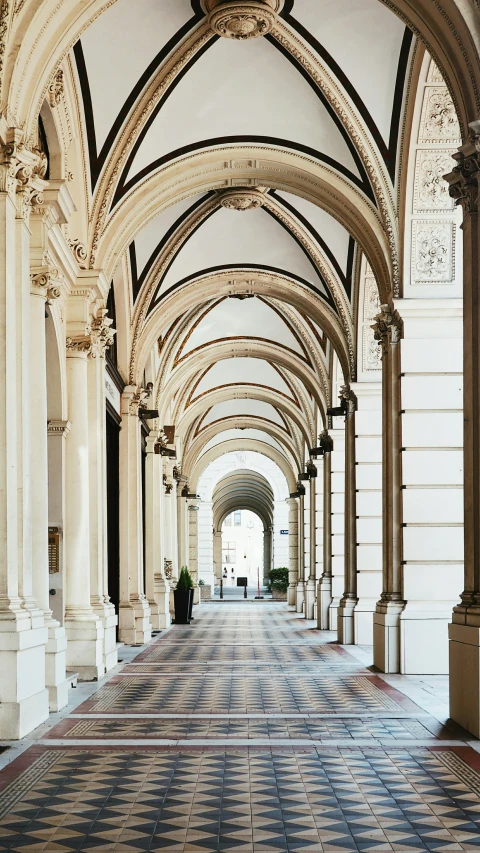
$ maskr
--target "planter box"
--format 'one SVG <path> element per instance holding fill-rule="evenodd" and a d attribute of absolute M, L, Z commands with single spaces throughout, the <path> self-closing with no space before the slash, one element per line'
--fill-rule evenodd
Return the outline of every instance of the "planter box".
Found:
<path fill-rule="evenodd" d="M 211 599 L 212 595 L 212 590 L 211 585 L 202 585 L 199 587 L 200 591 L 200 596 L 202 601 L 209 600 Z"/>
<path fill-rule="evenodd" d="M 279 601 L 287 601 L 287 592 L 280 592 L 279 590 L 273 589 L 272 590 L 272 600 Z"/>

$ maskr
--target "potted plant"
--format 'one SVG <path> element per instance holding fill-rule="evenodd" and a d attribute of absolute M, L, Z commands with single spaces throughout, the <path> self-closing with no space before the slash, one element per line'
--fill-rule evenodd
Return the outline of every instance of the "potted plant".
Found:
<path fill-rule="evenodd" d="M 272 592 L 272 596 L 273 600 L 283 601 L 287 600 L 287 593 L 289 582 L 289 570 L 285 567 L 279 567 L 281 568 L 271 569 L 269 575 L 269 582 Z"/>
<path fill-rule="evenodd" d="M 190 624 L 190 617 L 191 607 L 193 600 L 193 590 L 191 586 L 191 578 L 188 572 L 182 566 L 174 593 L 175 624 Z"/>
<path fill-rule="evenodd" d="M 200 593 L 200 597 L 202 601 L 209 600 L 211 599 L 211 585 L 205 583 L 204 579 L 200 579 L 199 582 Z"/>
<path fill-rule="evenodd" d="M 189 622 L 195 618 L 192 615 L 193 604 L 194 594 L 194 584 L 193 579 L 191 575 L 187 566 L 183 566 L 181 571 L 183 571 L 186 579 L 189 585 L 190 594 L 189 609 L 188 616 Z"/>

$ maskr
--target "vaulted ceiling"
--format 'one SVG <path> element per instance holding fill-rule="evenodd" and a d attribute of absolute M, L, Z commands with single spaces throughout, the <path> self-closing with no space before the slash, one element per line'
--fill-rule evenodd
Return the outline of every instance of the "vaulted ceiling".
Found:
<path fill-rule="evenodd" d="M 141 371 L 150 372 L 162 424 L 175 421 L 186 468 L 215 446 L 249 439 L 284 454 L 294 470 L 302 467 L 306 448 L 315 444 L 332 396 L 332 370 L 336 353 L 346 380 L 356 375 L 355 317 L 361 256 L 366 255 L 385 293 L 393 292 L 398 271 L 398 234 L 397 215 L 399 152 L 414 45 L 412 34 L 381 0 L 204 0 L 135 0 L 115 0 L 84 32 L 72 51 L 72 78 L 82 104 L 91 224 L 90 256 L 115 257 L 107 228 L 116 230 L 115 292 L 125 323 L 119 334 L 128 337 L 122 369 L 131 384 Z"/>

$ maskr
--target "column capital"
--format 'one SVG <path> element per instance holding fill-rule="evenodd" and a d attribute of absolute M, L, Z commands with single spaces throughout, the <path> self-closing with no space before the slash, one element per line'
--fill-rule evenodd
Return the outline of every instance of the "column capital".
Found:
<path fill-rule="evenodd" d="M 346 385 L 341 386 L 339 397 L 339 399 L 346 402 L 346 416 L 353 414 L 357 409 L 357 398 L 355 394 L 351 388 L 349 384 L 344 384 Z"/>
<path fill-rule="evenodd" d="M 327 429 L 324 429 L 321 433 L 319 437 L 320 447 L 323 447 L 324 455 L 333 451 L 334 447 L 334 440 L 330 435 Z"/>
<path fill-rule="evenodd" d="M 17 210 L 17 218 L 23 218 L 28 220 L 32 206 L 43 203 L 43 191 L 49 186 L 44 179 L 47 169 L 47 156 L 37 147 L 28 148 L 24 142 L 24 131 L 19 128 L 9 128 L 6 137 L 6 142 L 0 146 L 0 192 L 9 193 L 15 202 Z"/>
<path fill-rule="evenodd" d="M 469 140 L 459 148 L 453 157 L 457 164 L 451 172 L 444 176 L 449 185 L 449 194 L 457 205 L 462 205 L 464 214 L 478 212 L 479 186 L 480 160 L 480 120 L 470 123 L 471 135 Z"/>
<path fill-rule="evenodd" d="M 374 338 L 381 344 L 384 355 L 391 344 L 397 344 L 403 336 L 403 321 L 398 311 L 386 304 L 381 305 L 381 312 L 374 318 L 375 322 L 371 327 L 374 332 Z"/>
<path fill-rule="evenodd" d="M 149 396 L 149 392 L 140 386 L 129 385 L 125 387 L 121 397 L 121 409 L 122 415 L 129 415 L 138 417 L 138 409 L 144 405 Z"/>
<path fill-rule="evenodd" d="M 102 308 L 97 312 L 97 316 L 91 321 L 90 330 L 91 349 L 90 354 L 93 358 L 105 358 L 106 351 L 113 343 L 116 330 L 112 329 L 113 320 L 107 316 L 107 308 Z"/>
<path fill-rule="evenodd" d="M 43 267 L 31 269 L 30 278 L 30 291 L 32 295 L 42 298 L 49 304 L 60 297 L 62 292 L 61 288 L 63 280 L 58 270 L 52 266 L 41 266 Z"/>

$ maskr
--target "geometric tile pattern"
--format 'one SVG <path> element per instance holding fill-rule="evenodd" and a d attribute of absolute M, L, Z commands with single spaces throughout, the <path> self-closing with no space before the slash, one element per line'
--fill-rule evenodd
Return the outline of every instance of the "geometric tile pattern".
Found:
<path fill-rule="evenodd" d="M 480 853 L 480 756 L 463 742 L 468 735 L 443 727 L 355 660 L 340 646 L 328 642 L 332 635 L 310 630 L 305 620 L 282 605 L 244 603 L 202 605 L 191 627 L 177 626 L 159 638 L 63 721 L 0 773 L 0 852 L 35 853 L 94 851 L 101 853 L 221 853 L 371 853 L 430 851 Z M 459 744 L 449 750 L 446 741 Z"/>
<path fill-rule="evenodd" d="M 466 765 L 446 766 L 441 754 L 419 749 L 376 750 L 353 749 L 293 754 L 219 752 L 164 754 L 153 751 L 55 751 L 55 761 L 0 819 L 0 850 L 24 852 L 97 850 L 106 853 L 211 851 L 325 853 L 383 851 L 480 851 L 480 797 L 463 778 Z M 473 771 L 480 790 L 480 776 Z"/>
<path fill-rule="evenodd" d="M 173 740 L 217 738 L 256 739 L 364 740 L 369 738 L 373 743 L 385 740 L 424 740 L 436 736 L 420 720 L 400 719 L 357 719 L 353 718 L 308 720 L 295 718 L 278 719 L 273 717 L 261 719 L 243 719 L 233 718 L 225 719 L 197 718 L 185 720 L 159 719 L 91 719 L 87 717 L 80 720 L 69 720 L 67 732 L 63 726 L 54 727 L 49 734 L 50 738 L 86 738 L 90 739 L 149 738 Z"/>
<path fill-rule="evenodd" d="M 374 710 L 400 710 L 397 703 L 365 677 L 285 677 L 281 679 L 268 677 L 227 678 L 205 679 L 194 676 L 186 679 L 173 676 L 155 677 L 133 677 L 125 676 L 113 680 L 97 693 L 90 709 L 94 714 L 106 710 L 110 713 L 177 712 L 179 708 L 186 713 L 308 713 L 314 709 L 318 713 L 343 713 L 368 712 Z"/>

